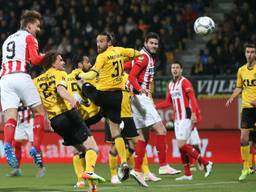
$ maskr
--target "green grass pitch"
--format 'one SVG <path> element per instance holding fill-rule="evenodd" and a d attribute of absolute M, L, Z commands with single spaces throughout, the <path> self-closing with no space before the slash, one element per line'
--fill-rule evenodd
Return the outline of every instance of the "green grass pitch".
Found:
<path fill-rule="evenodd" d="M 119 185 L 112 185 L 109 181 L 110 176 L 108 166 L 99 164 L 96 168 L 96 173 L 106 178 L 108 182 L 98 185 L 98 191 L 101 192 L 168 192 L 172 191 L 175 192 L 199 192 L 197 191 L 206 192 L 256 192 L 256 174 L 251 175 L 243 182 L 238 182 L 238 178 L 240 174 L 241 165 L 237 164 L 214 164 L 213 171 L 209 178 L 205 179 L 202 172 L 197 170 L 198 171 L 193 172 L 193 181 L 177 181 L 173 180 L 178 176 L 162 176 L 162 181 L 157 183 L 149 183 L 149 188 L 142 188 L 131 178 Z M 75 182 L 75 177 L 72 165 L 70 164 L 47 164 L 47 173 L 45 177 L 41 178 L 34 178 L 37 171 L 36 167 L 32 165 L 23 165 L 22 168 L 23 176 L 14 178 L 9 178 L 4 175 L 11 170 L 5 165 L 0 165 L 0 192 L 60 192 L 83 191 L 87 191 L 88 188 L 76 190 L 72 188 Z M 150 165 L 152 172 L 157 173 L 158 165 Z M 180 164 L 173 167 L 181 168 Z"/>

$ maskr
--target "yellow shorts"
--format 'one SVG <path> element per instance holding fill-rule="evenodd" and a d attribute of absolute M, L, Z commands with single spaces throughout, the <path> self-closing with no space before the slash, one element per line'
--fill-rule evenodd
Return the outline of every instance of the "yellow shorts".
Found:
<path fill-rule="evenodd" d="M 127 91 L 122 91 L 123 96 L 121 106 L 121 118 L 132 117 L 131 101 L 131 99 L 132 93 L 131 93 Z"/>

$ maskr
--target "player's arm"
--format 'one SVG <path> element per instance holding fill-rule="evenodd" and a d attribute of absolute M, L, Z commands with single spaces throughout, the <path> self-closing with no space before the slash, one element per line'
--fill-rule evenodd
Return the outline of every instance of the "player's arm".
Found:
<path fill-rule="evenodd" d="M 139 74 L 140 74 L 143 69 L 147 66 L 148 62 L 148 57 L 144 56 L 141 56 L 135 59 L 134 60 L 134 66 L 132 68 L 128 77 L 128 79 L 130 83 L 133 87 L 135 92 L 138 93 L 144 93 L 142 92 L 146 90 L 144 90 L 143 91 L 138 81 Z"/>
<path fill-rule="evenodd" d="M 184 80 L 182 84 L 182 87 L 186 94 L 189 99 L 190 103 L 191 113 L 191 120 L 193 124 L 197 122 L 197 118 L 196 114 L 197 108 L 197 103 L 194 91 L 192 85 L 189 80 Z"/>
<path fill-rule="evenodd" d="M 130 59 L 131 60 L 132 60 L 140 56 L 141 54 L 139 51 L 132 48 L 122 48 L 122 52 L 125 57 Z"/>
<path fill-rule="evenodd" d="M 168 107 L 172 106 L 172 102 L 170 93 L 169 86 L 168 89 L 165 100 L 163 101 L 162 101 L 155 103 L 155 107 L 158 109 L 168 108 Z"/>
<path fill-rule="evenodd" d="M 236 87 L 233 92 L 232 94 L 227 101 L 225 105 L 227 106 L 225 107 L 229 107 L 229 106 L 237 96 L 241 94 L 242 90 L 242 88 L 238 87 Z"/>
<path fill-rule="evenodd" d="M 69 102 L 72 108 L 76 108 L 77 106 L 77 100 L 76 102 L 75 98 L 72 97 L 67 90 L 63 85 L 58 85 L 57 88 L 57 92 L 61 97 Z"/>
<path fill-rule="evenodd" d="M 38 52 L 38 43 L 36 39 L 31 35 L 28 35 L 26 38 L 27 47 L 29 56 L 29 59 L 33 65 L 37 65 L 41 63 L 43 61 L 44 57 L 45 56 L 40 55 Z"/>
<path fill-rule="evenodd" d="M 88 80 L 92 80 L 96 78 L 98 74 L 98 72 L 92 69 L 91 69 L 87 72 L 82 72 L 78 75 L 78 79 L 81 78 L 79 79 Z"/>
<path fill-rule="evenodd" d="M 141 53 L 138 51 L 134 49 L 130 48 L 124 48 L 122 49 L 123 55 L 126 57 L 124 58 L 129 58 L 129 61 L 126 61 L 123 65 L 124 70 L 130 70 L 132 68 L 133 64 L 133 60 L 138 57 L 141 56 Z"/>
<path fill-rule="evenodd" d="M 130 70 L 131 69 L 133 65 L 133 61 L 128 61 L 124 63 L 123 66 L 124 70 L 127 71 L 125 70 Z"/>
<path fill-rule="evenodd" d="M 96 78 L 99 74 L 99 72 L 102 68 L 105 62 L 105 59 L 103 55 L 101 54 L 99 54 L 96 59 L 96 61 L 93 67 L 87 72 L 83 72 L 79 74 L 77 79 L 90 80 L 92 80 Z"/>
<path fill-rule="evenodd" d="M 242 93 L 242 82 L 243 84 L 241 74 L 241 70 L 239 69 L 237 74 L 237 78 L 236 87 L 233 92 L 232 94 L 227 101 L 225 105 L 227 107 L 229 107 L 231 103 L 232 103 L 234 99 Z"/>
<path fill-rule="evenodd" d="M 69 102 L 72 108 L 76 108 L 77 106 L 77 102 L 73 96 L 69 93 L 67 89 L 68 85 L 67 82 L 68 76 L 66 72 L 64 71 L 59 71 L 55 73 L 56 88 L 57 92 L 60 96 L 60 97 Z"/>

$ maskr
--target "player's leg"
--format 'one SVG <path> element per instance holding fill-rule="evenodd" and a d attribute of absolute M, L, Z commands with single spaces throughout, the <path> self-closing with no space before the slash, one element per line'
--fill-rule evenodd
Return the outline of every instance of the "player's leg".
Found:
<path fill-rule="evenodd" d="M 44 134 L 45 120 L 45 114 L 44 109 L 42 104 L 35 106 L 31 108 L 32 111 L 34 115 L 34 120 L 33 137 L 34 137 L 33 142 L 33 147 L 32 149 L 37 153 L 41 153 L 41 148 L 40 148 L 43 138 Z"/>
<path fill-rule="evenodd" d="M 122 120 L 122 124 L 120 125 L 121 133 L 121 134 L 125 141 L 126 145 L 126 151 L 127 161 L 130 167 L 134 167 L 135 162 L 134 161 L 134 156 L 135 146 L 138 140 L 138 135 L 136 127 L 134 121 L 132 117 L 131 108 L 130 109 L 130 113 L 126 113 L 126 117 L 123 117 Z M 130 105 L 129 102 L 128 104 Z M 124 106 L 125 108 L 125 105 Z"/>
<path fill-rule="evenodd" d="M 250 131 L 249 137 L 250 153 L 250 161 L 249 163 L 250 169 L 254 171 L 255 173 L 255 146 L 256 136 L 256 132 L 255 130 L 251 130 L 253 131 Z"/>
<path fill-rule="evenodd" d="M 15 130 L 17 123 L 17 112 L 18 106 L 20 102 L 20 99 L 18 95 L 15 90 L 18 83 L 14 82 L 16 81 L 16 75 L 11 74 L 5 76 L 1 78 L 1 104 L 2 110 L 4 113 L 4 149 L 8 164 L 13 168 L 17 168 L 18 164 L 18 162 L 16 158 L 13 150 L 12 143 L 14 139 Z"/>
<path fill-rule="evenodd" d="M 109 125 L 112 138 L 114 139 L 115 147 L 118 153 L 121 163 L 120 167 L 118 169 L 118 175 L 121 181 L 128 179 L 129 175 L 129 171 L 130 169 L 127 163 L 126 151 L 125 144 L 124 140 L 121 135 L 120 126 L 119 126 L 122 121 L 121 118 L 121 110 L 122 100 L 123 98 L 122 91 L 105 91 L 107 92 L 101 91 L 103 92 L 99 92 L 99 100 L 98 98 L 103 113 L 108 120 Z"/>
<path fill-rule="evenodd" d="M 182 140 L 180 137 L 178 140 L 179 151 L 180 150 L 181 159 L 183 166 L 184 172 L 184 176 L 179 177 L 174 180 L 178 180 L 176 181 L 181 180 L 192 180 L 192 174 L 190 170 L 190 159 L 189 161 L 190 156 L 187 152 L 181 149 L 182 147 L 182 146 L 186 145 L 187 141 L 188 140 Z"/>
<path fill-rule="evenodd" d="M 134 168 L 130 173 L 133 178 L 138 182 L 138 184 L 144 187 L 148 187 L 148 185 L 145 180 L 144 175 L 142 172 L 142 167 L 143 159 L 146 153 L 146 146 L 149 139 L 149 137 L 150 129 L 148 128 L 138 129 L 139 136 L 138 137 L 138 142 L 136 143 L 135 152 L 135 164 Z"/>
<path fill-rule="evenodd" d="M 241 148 L 241 155 L 243 162 L 243 167 L 242 172 L 239 178 L 240 181 L 246 179 L 247 175 L 249 175 L 251 173 L 250 164 L 250 153 L 249 138 L 249 134 L 250 130 L 248 129 L 241 129 L 240 143 L 241 145 L 240 150 Z"/>
<path fill-rule="evenodd" d="M 83 173 L 85 169 L 85 153 L 80 153 L 76 150 L 74 148 L 73 162 L 73 166 L 76 174 L 77 180 L 76 185 L 75 183 L 74 188 L 83 188 L 85 187 L 85 183 L 83 178 L 82 177 Z"/>
<path fill-rule="evenodd" d="M 18 161 L 18 168 L 12 170 L 12 172 L 6 176 L 20 176 L 22 175 L 21 172 L 20 164 L 22 156 L 22 145 L 24 141 L 28 141 L 29 139 L 29 133 L 25 130 L 27 130 L 27 126 L 26 128 L 25 123 L 21 123 L 21 121 L 16 128 L 14 138 L 13 144 L 15 151 L 15 155 Z M 32 127 L 31 130 L 33 129 Z M 29 130 L 29 127 L 28 128 Z"/>
<path fill-rule="evenodd" d="M 120 159 L 121 163 L 120 167 L 118 169 L 118 176 L 121 181 L 128 179 L 129 175 L 130 168 L 129 167 L 127 163 L 126 149 L 124 140 L 122 136 L 121 137 L 121 132 L 119 126 L 119 124 L 115 123 L 109 119 L 109 123 L 111 135 L 114 140 L 114 144 Z"/>
<path fill-rule="evenodd" d="M 118 155 L 116 150 L 114 144 L 112 144 L 109 152 L 109 162 L 108 160 L 111 176 L 111 183 L 114 184 L 119 184 L 121 183 L 119 179 L 117 174 L 118 160 Z"/>
<path fill-rule="evenodd" d="M 135 147 L 138 140 L 139 139 L 136 127 L 133 119 L 130 113 L 130 117 L 122 118 L 122 119 L 124 123 L 124 128 L 123 128 L 121 133 L 123 137 L 124 137 L 126 141 L 127 153 L 127 161 L 131 167 L 134 167 L 135 163 L 134 156 Z M 145 153 L 141 167 L 142 169 L 142 171 L 146 180 L 151 181 L 158 181 L 162 179 L 158 178 L 152 173 L 150 171 L 147 159 L 147 157 L 146 153 Z"/>
<path fill-rule="evenodd" d="M 5 176 L 8 176 L 9 177 L 22 176 L 22 172 L 20 167 L 20 163 L 22 154 L 22 148 L 21 150 L 22 145 L 22 141 L 16 141 L 14 140 L 12 144 L 13 148 L 14 146 L 15 155 L 17 159 L 18 163 L 18 167 L 13 169 L 10 173 Z"/>
<path fill-rule="evenodd" d="M 243 161 L 243 167 L 239 180 L 245 180 L 248 175 L 251 174 L 252 170 L 250 168 L 250 159 L 251 161 L 250 154 L 250 149 L 249 140 L 250 132 L 255 126 L 255 117 L 256 109 L 254 108 L 251 109 L 245 108 L 242 110 L 241 125 L 240 145 L 241 157 Z"/>
<path fill-rule="evenodd" d="M 86 149 L 85 158 L 85 172 L 84 176 L 87 172 L 89 174 L 94 172 L 94 170 L 96 163 L 98 155 L 98 147 L 93 137 L 94 136 L 89 136 L 88 139 L 85 140 L 83 144 L 84 145 Z"/>
<path fill-rule="evenodd" d="M 212 162 L 206 160 L 189 144 L 187 144 L 187 140 L 188 140 L 191 134 L 191 120 L 189 119 L 183 119 L 185 120 L 176 121 L 175 124 L 175 134 L 181 154 L 185 156 L 186 154 L 196 159 L 202 164 L 204 165 L 206 171 L 205 173 L 205 177 L 208 177 L 212 170 Z M 184 163 L 184 165 L 184 171 L 186 168 Z M 184 162 L 186 163 L 185 160 Z"/>
<path fill-rule="evenodd" d="M 192 130 L 191 134 L 187 142 L 187 143 L 192 145 L 195 150 L 197 150 L 198 153 L 201 154 L 200 146 L 201 142 L 201 139 L 200 139 L 198 131 L 196 127 L 195 126 Z M 195 159 L 190 156 L 189 157 L 190 164 L 191 168 L 189 169 L 194 170 L 196 170 L 195 164 L 198 163 L 198 168 L 199 170 L 203 170 L 204 169 L 203 165 L 202 165 Z"/>
<path fill-rule="evenodd" d="M 15 129 L 17 124 L 17 110 L 21 100 L 24 101 L 22 98 L 22 92 L 26 92 L 27 90 L 26 80 L 30 78 L 30 81 L 33 83 L 29 75 L 27 75 L 23 73 L 13 73 L 15 74 L 10 74 L 2 77 L 1 80 L 1 101 L 2 109 L 4 112 L 5 121 L 4 128 L 4 140 L 5 144 L 4 148 L 6 155 L 7 160 L 9 165 L 13 168 L 15 168 L 19 165 L 13 151 L 12 142 L 14 138 Z M 40 96 L 39 99 L 40 101 Z"/>
<path fill-rule="evenodd" d="M 51 119 L 51 125 L 54 131 L 55 132 L 59 134 L 64 140 L 63 144 L 69 146 L 74 146 L 79 153 L 83 153 L 87 152 L 85 156 L 85 161 L 87 160 L 89 156 L 93 158 L 92 161 L 96 161 L 97 155 L 97 148 L 98 150 L 96 143 L 91 139 L 88 138 L 92 135 L 90 135 L 90 132 L 80 114 L 76 109 L 71 109 L 73 110 L 67 111 Z M 98 176 L 93 172 L 89 173 L 90 172 L 85 172 L 86 174 L 86 179 L 91 180 L 95 180 L 93 179 L 99 180 L 102 178 Z M 88 167 L 90 167 L 90 169 L 94 169 L 93 168 L 91 164 L 93 163 L 88 162 Z M 91 156 L 89 151 L 94 151 L 92 155 Z M 83 177 L 84 179 L 84 175 L 83 173 Z M 84 163 L 87 164 L 87 162 Z"/>
<path fill-rule="evenodd" d="M 142 171 L 144 175 L 145 181 L 150 181 L 157 182 L 162 180 L 162 179 L 158 177 L 150 171 L 148 161 L 147 155 L 145 152 L 145 155 L 143 159 L 142 167 Z"/>
<path fill-rule="evenodd" d="M 13 148 L 12 143 L 14 139 L 15 130 L 17 123 L 17 109 L 15 108 L 10 108 L 4 111 L 4 113 L 5 124 L 4 125 L 4 148 L 8 164 L 13 168 L 18 168 L 18 161 L 15 155 Z"/>
<path fill-rule="evenodd" d="M 33 146 L 30 151 L 30 154 L 33 158 L 37 165 L 41 168 L 43 168 L 42 157 L 41 151 L 40 147 L 43 139 L 45 122 L 45 111 L 43 106 L 41 100 L 40 96 L 30 76 L 29 75 L 25 77 L 24 81 L 24 85 L 21 90 L 20 88 L 18 91 L 21 99 L 24 103 L 24 105 L 30 107 L 31 110 L 34 116 L 34 123 L 33 128 L 34 126 L 33 133 Z"/>
<path fill-rule="evenodd" d="M 168 165 L 167 158 L 167 141 L 166 136 L 167 132 L 166 129 L 161 121 L 159 121 L 157 122 L 151 126 L 156 132 L 156 146 L 158 153 L 160 167 L 159 170 L 159 174 L 171 174 L 169 175 L 179 174 L 181 171 L 174 168 Z M 152 110 L 153 112 L 153 109 Z"/>
<path fill-rule="evenodd" d="M 45 175 L 46 171 L 46 169 L 44 165 L 43 158 L 41 151 L 39 153 L 33 145 L 34 143 L 34 123 L 32 118 L 29 123 L 25 122 L 21 124 L 17 127 L 17 131 L 19 130 L 23 130 L 24 134 L 24 139 L 28 140 L 31 144 L 32 146 L 30 150 L 30 154 L 32 157 L 34 161 L 34 162 L 38 168 L 38 173 L 37 171 L 36 177 L 43 177 Z"/>
<path fill-rule="evenodd" d="M 119 126 L 119 124 L 115 123 L 110 120 L 109 119 L 109 124 L 112 137 L 113 138 L 114 138 L 115 147 L 117 151 L 121 161 L 121 165 L 123 163 L 127 163 L 126 151 L 124 139 L 122 138 L 120 134 L 121 134 Z"/>
<path fill-rule="evenodd" d="M 114 184 L 119 184 L 121 183 L 118 177 L 117 169 L 118 167 L 118 155 L 117 151 L 115 147 L 114 141 L 111 135 L 109 124 L 107 119 L 105 119 L 105 127 L 104 131 L 105 135 L 105 141 L 106 143 L 110 143 L 111 145 L 108 156 L 108 162 L 110 170 L 111 178 L 111 183 Z"/>

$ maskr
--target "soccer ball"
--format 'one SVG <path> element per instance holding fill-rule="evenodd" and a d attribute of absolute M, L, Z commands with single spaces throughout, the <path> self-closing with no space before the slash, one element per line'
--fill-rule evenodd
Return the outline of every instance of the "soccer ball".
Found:
<path fill-rule="evenodd" d="M 194 30 L 196 34 L 205 35 L 206 35 L 214 31 L 215 27 L 215 23 L 214 22 L 211 18 L 206 16 L 202 16 L 202 17 L 197 18 L 195 22 L 194 23 Z"/>

